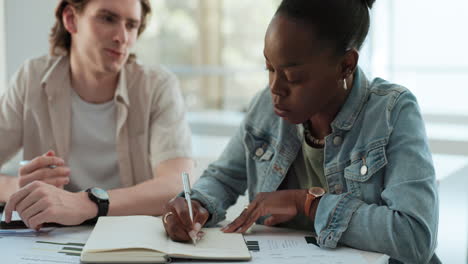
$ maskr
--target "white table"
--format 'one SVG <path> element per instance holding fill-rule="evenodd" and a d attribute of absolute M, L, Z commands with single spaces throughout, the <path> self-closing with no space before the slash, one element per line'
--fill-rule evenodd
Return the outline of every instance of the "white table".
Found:
<path fill-rule="evenodd" d="M 32 263 L 39 264 L 54 263 L 79 264 L 79 251 L 83 247 L 74 243 L 80 243 L 84 244 L 92 231 L 92 227 L 86 226 L 79 227 L 57 228 L 48 233 L 41 234 L 37 236 L 23 237 L 0 237 L 0 263 L 16 264 L 27 264 Z M 274 261 L 281 259 L 281 248 L 285 252 L 284 244 L 291 248 L 286 251 L 292 251 L 296 250 L 296 255 L 300 255 L 303 248 L 294 248 L 296 241 L 304 241 L 302 246 L 309 246 L 316 251 L 323 251 L 324 258 L 331 253 L 337 256 L 345 256 L 358 257 L 363 260 L 362 264 L 383 264 L 388 262 L 388 256 L 382 254 L 357 250 L 348 248 L 341 248 L 337 250 L 323 250 L 311 244 L 305 243 L 305 236 L 309 234 L 300 231 L 280 228 L 275 228 L 256 225 L 253 229 L 252 233 L 245 235 L 246 241 L 255 241 L 259 243 L 260 247 L 260 251 L 252 252 L 252 259 L 249 263 L 255 263 L 259 264 L 268 263 L 279 263 Z M 270 255 L 267 248 L 272 245 L 280 245 L 280 247 L 276 252 L 275 256 Z M 175 260 L 179 263 L 195 263 L 192 261 Z M 302 263 L 301 261 L 301 256 L 296 256 L 296 263 Z M 303 255 L 302 260 L 306 260 Z M 208 262 L 213 264 L 216 262 Z"/>

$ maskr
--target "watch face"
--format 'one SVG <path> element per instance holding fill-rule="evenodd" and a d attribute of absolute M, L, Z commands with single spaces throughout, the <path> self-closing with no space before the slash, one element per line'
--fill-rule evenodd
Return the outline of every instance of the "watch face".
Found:
<path fill-rule="evenodd" d="M 99 188 L 93 187 L 95 188 L 91 188 L 91 190 L 90 190 L 92 194 L 96 197 L 101 200 L 108 200 L 109 198 L 108 193 L 104 190 Z"/>
<path fill-rule="evenodd" d="M 309 189 L 309 193 L 317 197 L 322 196 L 325 194 L 325 190 L 323 188 L 317 187 L 313 187 Z"/>

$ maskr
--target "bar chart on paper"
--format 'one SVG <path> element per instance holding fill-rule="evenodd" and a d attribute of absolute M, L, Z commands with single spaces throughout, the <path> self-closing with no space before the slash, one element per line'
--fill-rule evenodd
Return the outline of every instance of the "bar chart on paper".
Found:
<path fill-rule="evenodd" d="M 2 259 L 9 263 L 29 264 L 36 263 L 48 263 L 71 264 L 79 264 L 81 259 L 79 259 L 84 243 L 72 243 L 74 242 L 67 243 L 44 241 L 38 240 L 34 241 L 21 239 L 16 239 L 10 238 L 9 242 L 21 243 L 21 248 L 22 248 L 3 256 Z M 1 246 L 1 239 L 0 244 Z"/>
<path fill-rule="evenodd" d="M 79 264 L 81 252 L 92 229 L 91 227 L 81 227 L 58 228 L 46 233 L 37 231 L 36 235 L 31 234 L 27 236 L 17 236 L 11 235 L 0 237 L 0 248 L 7 250 L 1 252 L 0 263 L 31 264 L 53 263 L 58 264 Z"/>
<path fill-rule="evenodd" d="M 84 244 L 82 243 L 75 243 L 71 242 L 65 243 L 61 243 L 45 241 L 35 241 L 35 247 L 31 249 L 32 252 L 39 251 L 55 252 L 58 254 L 63 254 L 69 256 L 77 256 L 79 257 L 84 246 Z"/>

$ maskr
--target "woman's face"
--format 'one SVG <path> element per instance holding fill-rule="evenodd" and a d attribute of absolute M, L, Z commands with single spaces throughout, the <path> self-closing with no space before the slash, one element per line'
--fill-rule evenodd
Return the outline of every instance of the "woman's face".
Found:
<path fill-rule="evenodd" d="M 342 79 L 338 59 L 334 56 L 332 48 L 323 46 L 322 42 L 317 41 L 312 27 L 306 24 L 282 15 L 276 15 L 271 22 L 266 33 L 264 51 L 266 62 L 266 67 L 269 72 L 269 85 L 273 101 L 275 113 L 291 123 L 298 124 L 305 122 L 317 113 L 328 112 L 330 106 L 336 105 L 337 100 L 343 96 L 344 90 L 339 84 Z"/>

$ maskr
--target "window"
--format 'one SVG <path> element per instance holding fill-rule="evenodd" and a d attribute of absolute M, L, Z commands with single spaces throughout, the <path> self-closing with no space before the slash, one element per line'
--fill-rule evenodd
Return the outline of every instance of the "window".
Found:
<path fill-rule="evenodd" d="M 218 109 L 239 111 L 244 109 L 255 93 L 267 86 L 267 75 L 264 69 L 263 44 L 263 38 L 269 22 L 279 4 L 280 0 L 199 0 L 195 1 L 177 0 L 152 0 L 153 15 L 147 29 L 138 42 L 136 49 L 139 60 L 148 65 L 155 64 L 163 64 L 176 73 L 181 81 L 181 85 L 189 110 L 212 109 Z"/>
<path fill-rule="evenodd" d="M 468 35 L 464 25 L 468 24 L 468 17 L 465 12 L 468 8 L 468 0 L 448 0 L 443 2 L 434 0 L 415 0 L 409 1 L 393 0 L 391 1 L 376 1 L 373 20 L 372 41 L 372 69 L 374 74 L 385 78 L 408 87 L 417 97 L 423 113 L 434 115 L 468 115 L 468 105 L 465 100 L 468 96 L 468 53 L 464 51 L 468 46 Z"/>

